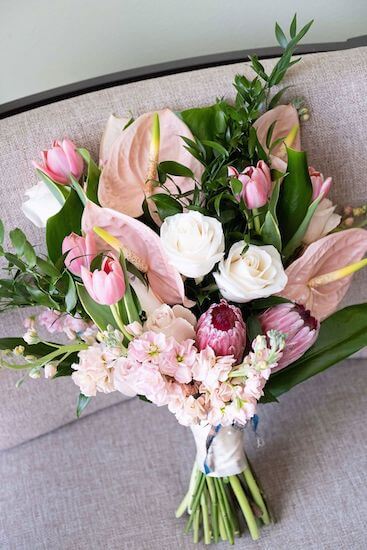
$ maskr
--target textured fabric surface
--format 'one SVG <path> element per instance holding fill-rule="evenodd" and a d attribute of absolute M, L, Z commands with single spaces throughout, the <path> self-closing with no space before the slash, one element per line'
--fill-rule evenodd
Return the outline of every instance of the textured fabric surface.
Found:
<path fill-rule="evenodd" d="M 179 74 L 116 87 L 84 95 L 27 112 L 0 121 L 0 193 L 1 215 L 8 229 L 17 225 L 26 230 L 31 242 L 38 245 L 44 242 L 43 232 L 33 227 L 21 214 L 20 205 L 25 190 L 37 181 L 30 161 L 39 157 L 39 151 L 49 147 L 53 139 L 68 136 L 79 145 L 89 148 L 95 157 L 104 125 L 111 112 L 129 116 L 130 110 L 134 115 L 168 106 L 176 110 L 213 103 L 218 96 L 234 98 L 234 90 L 231 83 L 236 73 L 250 73 L 247 63 L 238 64 Z M 302 126 L 303 145 L 309 153 L 309 162 L 326 175 L 332 175 L 335 182 L 334 198 L 342 203 L 367 203 L 367 189 L 365 178 L 367 171 L 367 112 L 365 105 L 367 90 L 367 47 L 344 51 L 307 55 L 290 72 L 284 84 L 294 86 L 289 90 L 288 98 L 303 95 L 311 113 L 311 120 Z M 0 371 L 0 389 L 2 397 L 0 401 L 0 448 L 10 446 L 54 428 L 71 419 L 74 413 L 74 401 L 75 389 L 69 381 L 29 383 L 18 391 L 12 386 L 18 377 L 12 373 Z M 21 334 L 22 312 L 1 315 L 0 336 Z M 348 299 L 348 303 L 367 301 L 367 270 L 356 275 Z M 103 406 L 111 401 L 104 396 L 100 396 L 95 406 Z M 272 67 L 274 60 L 264 61 L 265 67 Z M 120 396 L 108 396 L 113 400 Z"/>
<path fill-rule="evenodd" d="M 35 440 L 0 453 L 0 547 L 5 550 L 157 550 L 194 549 L 191 539 L 183 534 L 184 519 L 175 520 L 174 511 L 186 489 L 195 453 L 191 431 L 179 425 L 167 410 L 157 408 L 137 400 L 132 400 L 96 413 Z M 365 361 L 355 360 L 339 366 L 297 387 L 281 399 L 279 404 L 265 405 L 260 410 L 259 433 L 265 444 L 257 449 L 253 432 L 246 433 L 247 451 L 263 486 L 277 520 L 276 524 L 262 530 L 259 542 L 253 543 L 247 534 L 235 547 L 268 550 L 363 550 L 367 545 L 365 522 L 367 507 L 365 490 L 367 465 L 365 444 L 367 419 L 363 388 L 366 365 Z M 229 548 L 228 544 L 220 544 L 219 548 Z"/>

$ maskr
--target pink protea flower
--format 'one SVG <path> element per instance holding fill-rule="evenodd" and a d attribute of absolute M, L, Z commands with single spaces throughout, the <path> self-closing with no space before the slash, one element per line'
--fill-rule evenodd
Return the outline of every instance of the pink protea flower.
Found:
<path fill-rule="evenodd" d="M 270 308 L 260 315 L 259 320 L 264 334 L 273 329 L 285 334 L 286 338 L 286 343 L 281 357 L 276 368 L 272 369 L 272 372 L 276 372 L 292 363 L 302 356 L 314 343 L 317 339 L 319 333 L 320 325 L 318 321 L 312 316 L 310 312 L 300 305 L 291 303 L 285 303 Z"/>
<path fill-rule="evenodd" d="M 229 305 L 226 300 L 222 299 L 219 304 L 213 304 L 199 319 L 196 330 L 196 342 L 200 351 L 209 346 L 213 349 L 218 356 L 233 355 L 237 363 L 241 361 L 244 351 L 246 343 L 246 327 L 240 309 L 232 305 Z"/>

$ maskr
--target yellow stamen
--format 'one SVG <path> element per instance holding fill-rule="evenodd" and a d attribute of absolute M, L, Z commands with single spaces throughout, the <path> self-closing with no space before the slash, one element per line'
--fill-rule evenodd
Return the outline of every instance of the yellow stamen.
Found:
<path fill-rule="evenodd" d="M 154 113 L 152 123 L 152 130 L 151 141 L 149 155 L 149 161 L 146 182 L 146 195 L 149 196 L 152 194 L 152 187 L 151 180 L 156 179 L 157 173 L 157 167 L 159 160 L 160 138 L 160 124 L 159 117 L 158 113 Z"/>
<path fill-rule="evenodd" d="M 346 266 L 342 268 L 335 271 L 312 278 L 308 283 L 308 287 L 312 288 L 330 283 L 341 279 L 349 276 L 367 266 L 367 258 L 360 261 Z"/>
<path fill-rule="evenodd" d="M 143 273 L 145 273 L 148 271 L 148 267 L 147 263 L 134 252 L 122 244 L 121 241 L 102 228 L 95 226 L 92 230 L 112 248 L 119 253 L 122 252 L 127 261 L 134 265 L 137 269 Z"/>
<path fill-rule="evenodd" d="M 297 136 L 299 130 L 299 126 L 300 125 L 296 124 L 291 129 L 284 141 L 284 143 L 288 148 L 292 147 L 293 144 Z"/>

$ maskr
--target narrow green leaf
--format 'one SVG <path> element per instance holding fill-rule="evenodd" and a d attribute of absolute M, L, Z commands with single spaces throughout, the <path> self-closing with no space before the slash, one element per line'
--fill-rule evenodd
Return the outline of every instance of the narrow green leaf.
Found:
<path fill-rule="evenodd" d="M 4 225 L 1 219 L 0 222 L 0 245 L 2 245 L 4 241 Z"/>
<path fill-rule="evenodd" d="M 262 331 L 260 323 L 257 316 L 253 315 L 250 315 L 246 320 L 246 325 L 249 341 L 251 342 L 260 334 L 262 334 Z"/>
<path fill-rule="evenodd" d="M 9 234 L 11 242 L 15 250 L 17 255 L 21 257 L 22 256 L 24 251 L 24 247 L 27 241 L 25 234 L 18 228 L 14 229 Z"/>
<path fill-rule="evenodd" d="M 66 308 L 69 313 L 72 312 L 76 305 L 77 301 L 77 294 L 75 284 L 73 279 L 70 273 L 67 273 L 68 281 L 69 281 L 68 285 L 68 289 L 66 294 L 65 297 L 65 302 Z"/>
<path fill-rule="evenodd" d="M 272 98 L 269 104 L 269 110 L 273 109 L 279 102 L 281 98 L 287 89 L 288 89 L 292 86 L 286 86 L 277 92 Z"/>
<path fill-rule="evenodd" d="M 218 153 L 219 154 L 225 157 L 228 157 L 229 154 L 227 150 L 220 144 L 214 141 L 208 140 L 202 140 L 202 144 L 212 149 Z"/>
<path fill-rule="evenodd" d="M 297 29 L 297 14 L 295 14 L 290 25 L 290 29 L 289 30 L 291 39 L 292 37 L 293 39 L 296 35 Z"/>
<path fill-rule="evenodd" d="M 194 179 L 194 175 L 191 169 L 177 162 L 173 161 L 164 161 L 159 164 L 158 168 L 166 174 L 177 176 L 186 177 Z"/>
<path fill-rule="evenodd" d="M 318 339 L 314 345 L 298 360 L 284 369 L 272 375 L 267 385 L 268 389 L 276 398 L 300 383 L 349 357 L 367 345 L 367 304 L 360 304 L 347 307 L 333 314 L 322 323 Z"/>
<path fill-rule="evenodd" d="M 272 297 L 258 299 L 251 302 L 251 309 L 256 310 L 261 310 L 266 309 L 270 307 L 284 303 L 289 303 L 290 301 L 288 299 L 276 296 L 270 296 Z"/>
<path fill-rule="evenodd" d="M 88 150 L 84 148 L 76 149 L 83 158 L 87 165 L 86 190 L 86 194 L 89 200 L 90 200 L 99 206 L 98 194 L 98 190 L 99 180 L 101 172 L 97 165 L 92 158 Z"/>
<path fill-rule="evenodd" d="M 81 393 L 80 393 L 78 397 L 76 414 L 78 418 L 80 417 L 82 413 L 90 402 L 91 401 L 91 397 L 88 397 Z"/>
<path fill-rule="evenodd" d="M 45 173 L 38 169 L 36 169 L 37 176 L 45 183 L 49 190 L 59 203 L 61 206 L 64 204 L 67 197 L 69 193 L 69 188 L 65 187 L 66 186 L 59 185 L 49 178 Z"/>
<path fill-rule="evenodd" d="M 270 149 L 272 136 L 273 134 L 274 128 L 277 122 L 277 120 L 275 120 L 269 127 L 266 136 L 266 146 L 269 150 Z"/>
<path fill-rule="evenodd" d="M 242 191 L 243 187 L 243 183 L 239 180 L 238 179 L 233 177 L 233 178 L 230 179 L 230 183 L 231 185 L 232 191 L 235 196 L 240 194 Z"/>
<path fill-rule="evenodd" d="M 277 22 L 275 25 L 275 35 L 278 42 L 280 46 L 284 49 L 287 47 L 288 43 L 288 41 L 283 31 Z"/>
<path fill-rule="evenodd" d="M 34 249 L 32 245 L 27 241 L 26 242 L 24 246 L 23 255 L 26 262 L 29 268 L 33 268 L 36 264 L 37 260 L 37 257 Z"/>
<path fill-rule="evenodd" d="M 261 236 L 264 244 L 268 244 L 272 245 L 280 252 L 282 248 L 282 243 L 280 231 L 277 223 L 274 217 L 269 210 L 266 214 L 265 219 L 263 225 L 261 229 Z"/>
<path fill-rule="evenodd" d="M 182 213 L 183 209 L 182 205 L 175 199 L 171 196 L 163 193 L 159 193 L 151 196 L 150 199 L 155 203 L 159 216 L 163 222 L 166 217 L 168 217 L 180 213 Z"/>

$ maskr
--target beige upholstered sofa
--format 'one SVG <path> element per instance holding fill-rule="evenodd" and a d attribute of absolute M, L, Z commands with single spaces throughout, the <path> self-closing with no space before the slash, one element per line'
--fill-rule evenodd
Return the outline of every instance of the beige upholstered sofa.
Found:
<path fill-rule="evenodd" d="M 18 389 L 14 388 L 18 376 L 12 372 L 0 370 L 0 548 L 6 550 L 80 550 L 105 548 L 111 550 L 171 550 L 191 548 L 191 540 L 183 534 L 183 521 L 175 519 L 173 512 L 186 486 L 194 454 L 194 447 L 190 431 L 180 426 L 168 412 L 115 394 L 97 396 L 80 421 L 75 420 L 76 389 L 70 379 L 50 381 L 29 379 Z M 362 353 L 358 358 L 347 361 L 294 389 L 277 404 L 263 406 L 260 410 L 259 432 L 264 444 L 257 449 L 256 439 L 250 431 L 246 434 L 247 446 L 277 519 L 276 525 L 262 530 L 262 539 L 254 544 L 247 536 L 238 543 L 238 548 L 291 549 L 361 549 L 367 547 L 366 456 L 366 389 L 365 360 Z M 249 72 L 245 63 L 239 63 L 133 83 L 83 95 L 26 112 L 0 121 L 0 171 L 1 217 L 8 228 L 18 225 L 26 230 L 34 244 L 42 243 L 42 234 L 23 218 L 20 208 L 23 193 L 35 180 L 30 161 L 55 138 L 68 136 L 97 155 L 98 145 L 105 122 L 111 112 L 123 115 L 131 111 L 135 114 L 168 106 L 175 109 L 212 103 L 219 96 L 233 97 L 231 82 L 237 72 Z M 352 50 L 308 55 L 291 70 L 288 78 L 289 96 L 304 95 L 312 117 L 302 128 L 303 143 L 312 164 L 335 181 L 334 198 L 341 203 L 367 203 L 367 47 Z M 0 316 L 1 336 L 22 334 L 21 320 L 27 312 L 14 312 Z M 367 301 L 367 272 L 356 275 L 348 302 Z"/>

